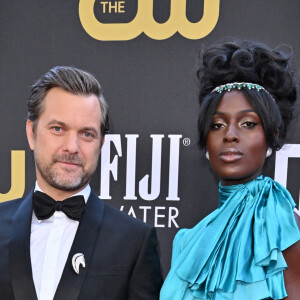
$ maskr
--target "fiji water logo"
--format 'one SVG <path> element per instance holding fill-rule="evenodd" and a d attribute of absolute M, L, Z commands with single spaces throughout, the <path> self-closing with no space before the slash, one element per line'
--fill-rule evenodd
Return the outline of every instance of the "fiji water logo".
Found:
<path fill-rule="evenodd" d="M 127 23 L 102 23 L 96 18 L 94 8 L 96 0 L 79 0 L 79 15 L 82 26 L 89 35 L 95 39 L 105 41 L 121 41 L 130 40 L 138 36 L 143 32 L 149 37 L 156 40 L 161 40 L 169 38 L 178 32 L 187 39 L 200 39 L 210 34 L 215 27 L 219 18 L 220 0 L 204 0 L 203 17 L 197 23 L 193 23 L 188 20 L 186 16 L 186 0 L 170 0 L 170 18 L 164 23 L 157 23 L 153 17 L 153 0 L 138 0 L 138 9 L 135 18 L 131 21 Z M 126 12 L 126 0 L 121 1 L 100 1 L 102 13 L 110 13 L 121 14 Z"/>

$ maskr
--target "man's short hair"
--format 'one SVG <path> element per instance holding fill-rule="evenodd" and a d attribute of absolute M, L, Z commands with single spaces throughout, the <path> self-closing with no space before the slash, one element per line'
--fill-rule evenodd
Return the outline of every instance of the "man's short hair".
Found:
<path fill-rule="evenodd" d="M 109 132 L 109 114 L 108 105 L 103 95 L 101 85 L 93 75 L 87 72 L 77 68 L 68 66 L 56 66 L 51 69 L 36 82 L 32 87 L 30 96 L 27 102 L 28 108 L 27 120 L 33 121 L 33 133 L 35 130 L 37 121 L 44 108 L 43 101 L 49 90 L 55 87 L 57 87 L 75 95 L 96 95 L 99 100 L 101 112 L 101 131 L 102 137 Z"/>

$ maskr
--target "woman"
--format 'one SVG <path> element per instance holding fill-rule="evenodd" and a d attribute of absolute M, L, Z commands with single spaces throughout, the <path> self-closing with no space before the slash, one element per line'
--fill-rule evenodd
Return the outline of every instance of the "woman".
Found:
<path fill-rule="evenodd" d="M 180 230 L 174 239 L 171 269 L 162 288 L 160 296 L 160 300 L 221 299 L 234 300 L 282 299 L 288 296 L 289 300 L 300 299 L 300 234 L 293 211 L 295 204 L 288 191 L 281 185 L 269 178 L 261 175 L 266 158 L 272 155 L 272 151 L 279 150 L 283 144 L 288 124 L 292 117 L 293 107 L 296 100 L 296 85 L 290 65 L 290 56 L 278 51 L 274 51 L 259 43 L 240 41 L 212 46 L 201 55 L 201 62 L 197 73 L 200 84 L 200 112 L 198 124 L 200 147 L 205 149 L 211 166 L 220 178 L 219 191 L 219 208 L 206 217 L 193 228 Z"/>

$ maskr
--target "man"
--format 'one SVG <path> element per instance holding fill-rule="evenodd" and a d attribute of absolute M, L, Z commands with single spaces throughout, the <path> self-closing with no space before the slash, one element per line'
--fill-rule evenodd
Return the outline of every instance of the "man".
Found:
<path fill-rule="evenodd" d="M 140 221 L 130 217 L 100 200 L 88 183 L 96 168 L 105 133 L 108 131 L 108 108 L 98 81 L 90 73 L 71 67 L 54 67 L 33 86 L 31 95 L 28 101 L 28 113 L 26 129 L 29 146 L 34 154 L 36 174 L 36 184 L 32 191 L 24 198 L 5 202 L 0 205 L 0 299 L 31 300 L 73 300 L 77 299 L 86 300 L 158 299 L 159 292 L 162 281 L 159 260 L 156 248 L 157 239 L 155 229 Z"/>

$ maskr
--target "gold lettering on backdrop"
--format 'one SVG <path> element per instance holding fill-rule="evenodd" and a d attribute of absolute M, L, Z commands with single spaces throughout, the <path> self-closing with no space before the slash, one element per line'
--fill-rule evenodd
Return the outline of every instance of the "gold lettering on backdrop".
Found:
<path fill-rule="evenodd" d="M 112 13 L 125 13 L 124 7 L 125 1 L 116 1 L 113 3 L 109 1 L 100 1 L 101 6 L 102 4 L 102 9 L 103 13 L 107 13 L 105 12 Z"/>
<path fill-rule="evenodd" d="M 219 18 L 220 0 L 204 0 L 204 10 L 202 19 L 196 23 L 189 22 L 186 16 L 186 0 L 171 0 L 170 15 L 169 19 L 165 23 L 160 24 L 155 21 L 153 17 L 153 0 L 138 0 L 138 10 L 135 18 L 130 23 L 115 23 L 111 24 L 99 22 L 96 18 L 94 12 L 94 6 L 95 0 L 79 0 L 79 16 L 82 26 L 89 35 L 95 39 L 104 41 L 123 40 L 129 40 L 135 38 L 143 32 L 152 39 L 161 40 L 169 38 L 178 31 L 181 35 L 189 39 L 200 39 L 208 35 L 215 27 Z M 113 8 L 118 8 L 117 0 L 113 6 L 108 6 L 109 1 L 102 1 L 103 12 Z"/>
<path fill-rule="evenodd" d="M 24 193 L 25 189 L 25 151 L 21 150 L 19 151 L 15 150 L 11 150 L 11 187 L 9 191 L 5 194 L 0 193 L 0 202 L 2 202 L 22 197 Z"/>

